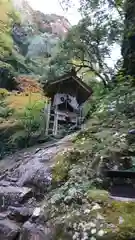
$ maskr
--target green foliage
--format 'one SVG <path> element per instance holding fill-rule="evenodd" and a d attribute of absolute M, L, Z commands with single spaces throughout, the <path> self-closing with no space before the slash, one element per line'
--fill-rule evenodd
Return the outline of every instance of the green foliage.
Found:
<path fill-rule="evenodd" d="M 24 130 L 17 129 L 10 137 L 8 143 L 9 147 L 13 149 L 17 150 L 21 148 L 28 147 L 29 145 L 29 140 L 27 134 Z"/>
<path fill-rule="evenodd" d="M 16 75 L 14 71 L 14 67 L 13 69 L 12 65 L 9 64 L 2 61 L 0 61 L 0 87 L 3 88 L 10 90 L 12 90 L 16 88 L 17 84 L 15 79 L 15 75 Z"/>
<path fill-rule="evenodd" d="M 82 153 L 76 149 L 70 149 L 69 152 L 65 152 L 65 151 L 59 154 L 55 157 L 55 161 L 56 163 L 52 170 L 52 173 L 53 183 L 61 183 L 67 180 L 69 171 L 71 167 L 71 165 L 76 163 L 81 159 L 82 155 L 81 156 Z"/>
<path fill-rule="evenodd" d="M 115 0 L 116 6 L 121 7 L 123 7 L 123 0 Z"/>
<path fill-rule="evenodd" d="M 0 87 L 8 89 L 8 90 L 12 90 L 16 88 L 16 85 L 14 77 L 16 75 L 15 70 L 17 73 L 18 69 L 18 65 L 20 67 L 19 71 L 22 67 L 23 63 L 21 60 L 21 68 L 19 65 L 19 61 L 17 62 L 13 52 L 14 46 L 12 35 L 12 27 L 14 23 L 20 23 L 20 16 L 18 12 L 13 8 L 12 2 L 11 0 L 7 1 L 8 0 L 2 0 L 4 1 L 0 1 L 0 55 L 1 59 L 0 64 Z M 25 68 L 25 72 L 27 68 L 25 67 L 23 67 L 23 69 Z"/>
<path fill-rule="evenodd" d="M 91 200 L 95 202 L 102 201 L 104 204 L 104 202 L 108 202 L 109 200 L 109 193 L 107 191 L 98 189 L 92 189 L 88 191 L 87 194 L 87 198 L 90 202 Z"/>
<path fill-rule="evenodd" d="M 116 236 L 113 239 L 119 240 L 118 239 L 122 240 L 131 239 L 132 239 L 135 233 L 134 229 L 134 225 L 133 223 L 135 220 L 134 214 L 131 214 L 134 212 L 135 206 L 134 202 L 126 202 L 110 201 L 110 206 L 109 206 L 106 208 L 104 213 L 107 220 L 111 219 L 111 220 L 113 224 L 117 224 L 118 228 L 116 232 Z M 123 223 L 118 223 L 118 218 L 120 218 L 120 216 L 123 220 Z"/>
<path fill-rule="evenodd" d="M 3 104 L 2 103 L 2 107 L 0 103 L 0 105 L 0 118 L 4 118 L 5 119 L 13 115 L 14 110 Z"/>
<path fill-rule="evenodd" d="M 0 53 L 1 57 L 5 57 L 3 56 L 8 55 L 12 52 L 13 45 L 13 41 L 12 39 L 11 32 L 12 24 L 19 18 L 17 13 L 14 11 L 11 0 L 8 1 L 6 0 L 0 2 Z"/>
<path fill-rule="evenodd" d="M 111 47 L 116 40 L 118 34 L 114 30 L 116 27 L 114 22 L 114 26 L 111 25 L 110 28 L 108 27 L 109 23 L 107 22 L 102 25 L 100 23 L 102 19 L 96 19 L 95 24 L 90 17 L 86 17 L 80 21 L 78 25 L 73 27 L 69 32 L 67 38 L 61 44 L 61 48 L 60 52 L 53 57 L 50 63 L 51 67 L 55 66 L 59 69 L 64 69 L 64 67 L 69 67 L 73 65 L 78 69 L 82 68 L 90 71 L 94 73 L 96 77 L 100 78 L 103 82 L 105 86 L 108 84 L 111 78 L 114 73 L 113 69 L 106 64 L 106 58 L 110 58 Z"/>
<path fill-rule="evenodd" d="M 122 50 L 123 62 L 123 66 L 125 74 L 126 75 L 130 75 L 134 77 L 135 75 L 134 61 L 135 57 L 134 45 L 135 27 L 134 29 L 135 21 L 134 17 L 135 13 L 134 5 L 133 1 L 129 0 L 126 0 L 124 6 L 125 19 L 124 24 L 124 31 L 122 45 Z"/>
<path fill-rule="evenodd" d="M 2 56 L 5 56 L 5 53 L 10 53 L 12 49 L 13 43 L 12 38 L 6 33 L 1 33 L 0 38 L 0 52 Z"/>
<path fill-rule="evenodd" d="M 104 88 L 104 86 L 102 82 L 99 82 L 95 80 L 91 80 L 89 83 L 89 84 L 92 88 L 93 89 L 93 93 L 90 99 L 84 104 L 83 111 L 84 116 L 87 116 L 88 113 L 89 117 L 90 119 L 90 117 L 99 107 L 102 101 L 105 97 L 106 96 L 111 93 L 110 92 L 107 88 Z M 85 82 L 85 78 L 84 76 L 84 80 Z"/>
<path fill-rule="evenodd" d="M 62 154 L 57 156 L 56 157 L 55 159 L 56 163 L 53 169 L 52 170 L 53 182 L 55 183 L 59 183 L 65 181 L 68 176 L 68 172 L 70 168 L 70 163 Z"/>
<path fill-rule="evenodd" d="M 5 89 L 0 89 L 0 118 L 4 120 L 9 117 L 13 115 L 14 111 L 14 110 L 10 108 L 7 104 L 5 100 L 8 95 L 8 91 Z"/>
<path fill-rule="evenodd" d="M 7 97 L 9 93 L 6 89 L 4 89 L 0 88 L 0 100 L 4 100 L 6 96 Z"/>
<path fill-rule="evenodd" d="M 18 73 L 27 73 L 27 74 L 32 72 L 31 65 L 30 66 L 29 62 L 26 62 L 26 58 L 15 50 L 13 48 L 12 50 L 12 54 L 6 58 L 5 59 L 6 62 L 11 66 L 12 66 L 12 68 L 14 71 L 14 75 L 18 75 Z"/>
<path fill-rule="evenodd" d="M 81 68 L 89 69 L 90 71 L 94 72 L 95 76 L 103 82 L 105 86 L 110 84 L 112 78 L 118 69 L 118 65 L 116 70 L 114 65 L 109 65 L 106 60 L 111 58 L 111 53 L 114 43 L 120 45 L 123 34 L 123 18 L 121 15 L 123 5 L 123 1 L 117 1 L 119 2 L 112 1 L 96 0 L 98 1 L 88 0 L 79 0 L 80 6 L 80 11 L 83 18 L 78 25 L 72 28 L 63 44 L 63 48 L 68 55 L 67 62 L 72 62 L 72 59 L 78 60 L 81 62 L 78 64 L 74 64 L 78 69 Z M 66 3 L 67 5 L 73 1 L 67 0 L 61 1 L 62 7 Z"/>
<path fill-rule="evenodd" d="M 41 111 L 44 107 L 45 102 L 40 101 L 33 104 L 28 104 L 30 105 L 26 106 L 24 110 L 18 113 L 18 120 L 20 120 L 20 124 L 21 124 L 24 130 L 28 136 L 28 137 L 34 132 L 40 129 L 41 132 L 41 127 L 43 127 L 42 123 L 46 124 L 45 123 L 45 118 Z M 44 124 L 44 128 L 45 126 Z"/>
<path fill-rule="evenodd" d="M 10 136 L 9 145 L 10 145 L 14 148 L 20 148 L 27 147 L 37 142 L 37 141 L 40 136 L 44 137 L 46 120 L 44 115 L 42 112 L 45 103 L 43 101 L 39 101 L 33 104 L 30 104 L 18 113 L 15 114 L 16 119 L 19 125 L 19 129 L 13 134 Z"/>
<path fill-rule="evenodd" d="M 105 5 L 107 6 L 108 4 L 111 9 L 116 7 L 117 11 L 123 9 L 123 7 L 124 1 L 122 0 L 111 0 L 113 1 L 105 0 L 107 1 L 101 0 L 81 0 L 79 1 L 80 5 L 80 11 L 85 11 L 89 12 L 89 9 L 93 10 L 97 10 L 98 7 L 98 11 L 101 5 L 103 6 Z M 72 0 L 62 0 L 60 1 L 64 9 L 64 5 L 65 6 L 67 10 L 68 8 L 72 7 Z"/>
<path fill-rule="evenodd" d="M 11 20 L 10 20 L 12 24 L 17 23 L 21 23 L 21 17 L 19 12 L 15 11 L 15 9 L 12 9 L 8 14 L 8 15 Z"/>

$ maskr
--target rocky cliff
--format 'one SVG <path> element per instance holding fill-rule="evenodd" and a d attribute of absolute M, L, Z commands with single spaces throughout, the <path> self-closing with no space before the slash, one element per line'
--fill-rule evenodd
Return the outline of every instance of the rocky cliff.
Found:
<path fill-rule="evenodd" d="M 29 5 L 27 1 L 23 0 L 2 0 L 0 3 L 0 61 L 0 87 L 10 88 L 8 86 L 11 81 L 11 79 L 15 75 L 10 73 L 12 68 L 12 73 L 23 74 L 35 74 L 42 75 L 45 64 L 48 59 L 54 51 L 54 49 L 58 49 L 58 44 L 61 39 L 64 38 L 67 32 L 70 27 L 70 23 L 63 16 L 59 16 L 55 14 L 45 14 L 38 11 L 34 11 Z M 6 76 L 13 76 L 9 77 Z"/>
<path fill-rule="evenodd" d="M 26 55 L 28 57 L 35 57 L 45 55 L 43 54 L 51 55 L 53 49 L 57 44 L 60 39 L 64 38 L 66 34 L 71 26 L 69 22 L 65 17 L 56 15 L 57 14 L 46 14 L 42 13 L 39 11 L 34 11 L 29 5 L 27 1 L 23 0 L 18 1 L 16 0 L 12 0 L 14 7 L 20 14 L 21 20 L 21 24 L 15 24 L 13 27 L 13 36 L 14 40 L 18 43 L 23 45 L 23 49 L 22 54 Z"/>
<path fill-rule="evenodd" d="M 12 0 L 14 6 L 16 10 L 20 13 L 21 17 L 21 20 L 22 24 L 27 25 L 31 25 L 34 30 L 37 30 L 37 33 L 40 32 L 44 33 L 47 32 L 55 34 L 59 37 L 61 36 L 62 37 L 66 34 L 71 25 L 67 19 L 63 16 L 60 16 L 56 14 L 46 14 L 42 13 L 39 11 L 34 11 L 31 7 L 26 0 Z"/>

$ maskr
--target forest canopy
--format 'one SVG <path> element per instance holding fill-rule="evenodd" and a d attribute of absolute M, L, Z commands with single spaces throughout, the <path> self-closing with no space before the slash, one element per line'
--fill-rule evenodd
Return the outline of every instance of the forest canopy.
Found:
<path fill-rule="evenodd" d="M 58 74 L 72 65 L 74 65 L 78 71 L 82 69 L 87 72 L 93 72 L 97 78 L 101 80 L 104 84 L 104 86 L 108 86 L 114 77 L 120 70 L 127 74 L 133 75 L 134 71 L 134 67 L 132 65 L 132 53 L 134 42 L 133 43 L 134 30 L 130 23 L 134 13 L 133 10 L 131 12 L 132 1 L 110 0 L 80 0 L 80 8 L 77 10 L 81 13 L 82 18 L 77 25 L 72 27 L 69 32 L 65 40 L 60 43 L 60 48 L 58 52 L 51 58 L 49 64 L 50 68 L 49 74 L 53 73 Z M 121 50 L 122 56 L 113 64 L 108 64 L 109 60 L 112 56 L 112 51 L 119 47 Z M 71 8 L 73 1 L 71 0 L 60 1 L 61 6 L 66 9 Z M 129 21 L 129 17 L 131 18 Z"/>

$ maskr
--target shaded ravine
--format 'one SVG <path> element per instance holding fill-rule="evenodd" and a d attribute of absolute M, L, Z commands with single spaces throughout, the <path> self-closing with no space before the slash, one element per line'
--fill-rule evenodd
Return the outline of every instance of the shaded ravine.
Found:
<path fill-rule="evenodd" d="M 52 177 L 51 176 L 51 169 L 54 163 L 54 157 L 57 153 L 62 151 L 66 148 L 69 148 L 72 144 L 72 139 L 75 134 L 67 136 L 61 140 L 58 140 L 52 143 L 47 144 L 43 144 L 37 147 L 34 147 L 26 150 L 20 151 L 12 155 L 7 157 L 0 161 L 0 239 L 5 240 L 21 240 L 36 239 L 31 237 L 37 236 L 39 240 L 46 239 L 44 234 L 49 234 L 43 229 L 46 225 L 41 225 L 37 220 L 41 214 L 39 206 L 41 201 L 45 195 L 48 189 L 51 184 Z"/>

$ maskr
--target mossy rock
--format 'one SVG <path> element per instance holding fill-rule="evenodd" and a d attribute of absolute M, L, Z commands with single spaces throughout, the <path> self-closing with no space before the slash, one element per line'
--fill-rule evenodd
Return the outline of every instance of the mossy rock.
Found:
<path fill-rule="evenodd" d="M 87 193 L 87 198 L 91 203 L 91 201 L 100 202 L 98 201 L 103 202 L 108 202 L 110 198 L 109 197 L 109 193 L 106 191 L 105 190 L 93 189 L 94 190 L 89 190 Z"/>
<path fill-rule="evenodd" d="M 74 212 L 72 207 L 68 209 L 68 213 L 62 215 L 60 211 L 58 211 L 59 216 L 55 219 L 53 219 L 53 224 L 55 227 L 56 232 L 55 237 L 56 240 L 68 239 L 67 240 L 73 239 L 73 236 L 76 230 L 73 226 L 79 226 L 81 223 L 84 228 L 77 230 L 82 233 L 85 230 L 89 236 L 88 240 L 92 238 L 91 233 L 91 229 L 88 225 L 92 222 L 94 223 L 94 218 L 99 220 L 95 222 L 96 226 L 97 233 L 94 234 L 95 239 L 100 240 L 133 240 L 135 235 L 135 229 L 134 225 L 135 221 L 135 216 L 134 212 L 135 208 L 135 203 L 131 202 L 123 202 L 111 200 L 107 191 L 98 189 L 97 190 L 93 190 L 89 190 L 89 192 L 93 198 L 93 202 L 99 200 L 105 203 L 96 205 L 102 207 L 94 210 L 90 209 L 90 205 L 86 205 L 86 210 L 90 211 L 85 213 L 84 208 L 76 209 Z M 100 236 L 98 234 L 99 230 L 104 230 L 104 235 Z M 96 218 L 100 215 L 100 219 Z M 124 221 L 120 222 L 121 218 Z M 85 223 L 88 228 L 85 228 Z"/>
<path fill-rule="evenodd" d="M 54 168 L 53 166 L 52 171 L 52 179 L 53 183 L 57 183 L 62 182 L 66 180 L 68 176 L 68 172 L 70 168 L 70 162 L 66 160 L 65 156 L 62 154 L 58 154 L 55 158 L 54 160 L 55 162 Z"/>
<path fill-rule="evenodd" d="M 69 233 L 64 224 L 57 224 L 56 228 L 55 226 L 54 240 L 71 240 L 72 238 L 72 236 L 70 232 Z"/>
<path fill-rule="evenodd" d="M 68 177 L 68 173 L 71 167 L 71 165 L 76 163 L 81 159 L 83 158 L 85 154 L 82 152 L 75 149 L 73 149 L 68 152 L 60 153 L 54 158 L 55 164 L 53 168 L 52 169 L 52 177 L 53 183 L 58 183 L 66 181 Z"/>
<path fill-rule="evenodd" d="M 135 233 L 135 202 L 124 202 L 112 200 L 109 196 L 109 194 L 106 190 L 92 189 L 94 190 L 89 190 L 87 193 L 87 199 L 91 202 L 100 202 L 102 205 L 101 209 L 98 209 L 97 212 L 101 214 L 104 218 L 106 223 L 107 223 L 111 226 L 112 224 L 115 228 L 115 232 L 109 227 L 106 229 L 107 233 L 103 238 L 100 239 L 105 240 L 109 240 L 107 239 L 114 240 L 127 240 L 134 239 Z"/>
<path fill-rule="evenodd" d="M 112 224 L 115 225 L 117 230 L 116 229 L 115 237 L 112 239 L 117 240 L 125 240 L 134 239 L 135 233 L 135 202 L 125 202 L 110 200 L 109 204 L 104 206 L 104 207 L 102 210 L 102 212 L 107 222 Z M 122 219 L 122 220 L 120 223 L 120 219 Z"/>

